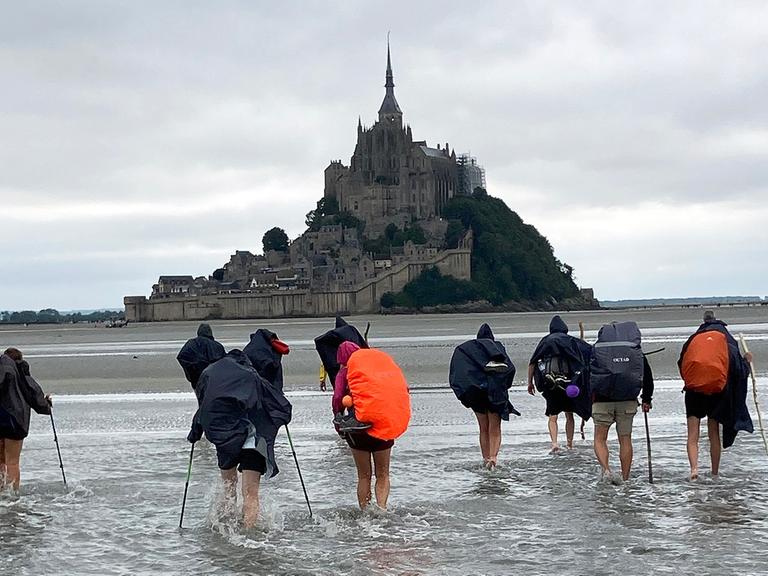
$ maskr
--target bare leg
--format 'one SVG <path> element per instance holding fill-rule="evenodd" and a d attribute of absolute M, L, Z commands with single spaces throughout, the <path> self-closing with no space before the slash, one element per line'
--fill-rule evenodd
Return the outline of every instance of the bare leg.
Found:
<path fill-rule="evenodd" d="M 633 448 L 631 438 L 631 434 L 627 435 L 622 435 L 618 436 L 619 444 L 619 451 L 622 473 L 622 477 L 624 481 L 629 480 L 630 473 L 633 457 Z"/>
<path fill-rule="evenodd" d="M 234 513 L 236 509 L 237 498 L 236 493 L 238 477 L 237 476 L 237 468 L 235 467 L 225 470 L 220 470 L 220 474 L 223 482 L 224 493 L 223 510 L 224 514 Z"/>
<path fill-rule="evenodd" d="M 558 415 L 548 416 L 548 427 L 551 440 L 552 450 L 553 452 L 557 452 L 559 450 L 558 439 Z"/>
<path fill-rule="evenodd" d="M 489 422 L 488 413 L 481 414 L 476 412 L 475 413 L 479 426 L 479 442 L 484 463 L 486 466 L 490 458 L 489 435 Z"/>
<path fill-rule="evenodd" d="M 609 429 L 607 426 L 601 426 L 596 424 L 594 428 L 594 451 L 599 463 L 601 466 L 603 475 L 609 474 L 611 473 L 609 465 L 609 453 L 607 444 L 607 440 Z"/>
<path fill-rule="evenodd" d="M 20 458 L 23 442 L 23 440 L 14 440 L 5 438 L 4 441 L 4 449 L 5 477 L 4 486 L 10 485 L 17 492 L 20 485 Z"/>
<path fill-rule="evenodd" d="M 4 490 L 6 485 L 6 474 L 7 472 L 5 462 L 5 440 L 0 438 L 0 491 Z"/>
<path fill-rule="evenodd" d="M 711 464 L 711 468 L 713 476 L 717 476 L 719 473 L 719 469 L 721 454 L 721 443 L 719 426 L 719 422 L 708 417 L 708 432 L 710 444 Z"/>
<path fill-rule="evenodd" d="M 366 451 L 352 449 L 353 458 L 356 466 L 358 479 L 357 490 L 357 496 L 360 509 L 364 510 L 370 502 L 371 498 L 371 479 L 372 475 L 371 462 L 371 453 Z"/>
<path fill-rule="evenodd" d="M 388 497 L 390 492 L 390 478 L 389 473 L 391 453 L 391 448 L 379 451 L 373 453 L 373 459 L 374 463 L 376 480 L 375 485 L 375 491 L 377 504 L 381 509 L 386 510 Z"/>
<path fill-rule="evenodd" d="M 573 412 L 565 412 L 566 420 L 566 430 L 567 444 L 567 448 L 572 449 L 573 447 L 573 441 L 575 429 L 575 425 Z"/>
<path fill-rule="evenodd" d="M 244 470 L 242 474 L 243 517 L 243 524 L 246 529 L 253 527 L 257 521 L 260 507 L 259 492 L 261 473 L 256 471 L 248 470 Z"/>
<path fill-rule="evenodd" d="M 690 479 L 695 481 L 698 477 L 698 447 L 700 435 L 700 419 L 693 416 L 687 417 L 687 451 L 690 467 Z"/>
<path fill-rule="evenodd" d="M 488 421 L 489 459 L 490 465 L 494 467 L 496 466 L 501 444 L 501 418 L 499 414 L 489 412 L 487 415 Z"/>

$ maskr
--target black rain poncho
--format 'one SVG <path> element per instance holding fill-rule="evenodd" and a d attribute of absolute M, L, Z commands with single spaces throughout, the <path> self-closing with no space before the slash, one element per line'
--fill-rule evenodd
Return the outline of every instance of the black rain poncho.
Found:
<path fill-rule="evenodd" d="M 534 379 L 537 389 L 543 390 L 542 395 L 546 398 L 553 394 L 561 394 L 567 404 L 572 407 L 572 411 L 578 414 L 582 419 L 587 420 L 591 417 L 592 409 L 591 393 L 589 383 L 589 369 L 591 353 L 591 346 L 587 343 L 568 334 L 568 327 L 558 314 L 552 318 L 549 326 L 550 334 L 544 337 L 538 344 L 531 357 L 530 362 L 534 367 Z M 568 397 L 563 389 L 547 390 L 542 380 L 543 376 L 537 366 L 540 360 L 544 360 L 553 357 L 566 358 L 574 372 L 579 374 L 571 380 L 573 384 L 579 387 L 579 395 L 574 398 Z"/>
<path fill-rule="evenodd" d="M 346 340 L 352 342 L 363 348 L 368 348 L 368 344 L 358 330 L 340 317 L 336 317 L 335 328 L 316 338 L 315 339 L 315 346 L 324 367 L 333 386 L 335 383 L 336 376 L 339 370 L 339 366 L 336 357 L 339 345 Z"/>
<path fill-rule="evenodd" d="M 223 346 L 218 342 L 214 340 L 212 330 L 208 324 L 201 324 L 198 329 L 198 336 L 187 341 L 177 355 L 177 359 L 183 370 L 186 378 L 190 383 L 193 389 L 196 389 L 201 374 L 209 365 L 224 357 L 226 352 Z"/>
<path fill-rule="evenodd" d="M 692 336 L 683 345 L 677 366 L 681 367 L 683 358 L 692 339 L 700 333 L 714 330 L 724 334 L 728 345 L 729 363 L 728 377 L 726 387 L 720 396 L 720 400 L 711 417 L 723 425 L 722 446 L 728 449 L 734 442 L 738 431 L 754 432 L 753 424 L 746 402 L 750 369 L 748 364 L 741 355 L 738 344 L 726 328 L 727 324 L 719 320 L 704 322 Z"/>
<path fill-rule="evenodd" d="M 292 406 L 285 396 L 265 379 L 261 377 L 243 352 L 235 349 L 203 371 L 196 391 L 200 407 L 194 417 L 188 440 L 192 442 L 199 440 L 203 433 L 216 447 L 219 468 L 225 470 L 235 466 L 249 431 L 249 424 L 254 427 L 256 435 L 256 449 L 267 461 L 266 478 L 272 477 L 279 471 L 274 454 L 274 443 L 279 428 L 291 422 Z"/>
<path fill-rule="evenodd" d="M 40 386 L 29 373 L 28 364 L 24 361 L 17 363 L 8 355 L 4 354 L 0 357 L 0 438 L 7 438 L 17 440 L 21 440 L 28 437 L 31 409 L 35 410 L 38 414 L 51 414 L 51 409 Z"/>
<path fill-rule="evenodd" d="M 489 411 L 499 414 L 503 420 L 509 420 L 509 414 L 521 415 L 509 401 L 509 389 L 513 382 L 516 370 L 503 345 L 495 340 L 491 329 L 488 324 L 483 324 L 479 330 L 476 339 L 465 342 L 456 348 L 451 359 L 449 374 L 450 386 L 462 404 L 476 412 L 483 413 Z M 485 368 L 489 361 L 500 362 L 507 365 L 508 369 L 502 372 L 489 371 Z"/>
<path fill-rule="evenodd" d="M 250 341 L 245 347 L 243 351 L 249 359 L 252 365 L 256 368 L 260 375 L 266 379 L 281 392 L 283 387 L 282 355 L 277 352 L 272 346 L 272 342 L 277 339 L 277 334 L 265 329 L 260 329 L 250 335 Z"/>

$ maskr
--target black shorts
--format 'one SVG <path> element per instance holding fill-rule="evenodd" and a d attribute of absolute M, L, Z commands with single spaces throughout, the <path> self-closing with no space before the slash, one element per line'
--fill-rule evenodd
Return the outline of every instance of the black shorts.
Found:
<path fill-rule="evenodd" d="M 723 398 L 723 393 L 715 394 L 714 395 L 704 394 L 692 391 L 685 391 L 685 398 L 686 417 L 695 417 L 701 419 L 705 417 L 709 418 L 713 415 Z"/>
<path fill-rule="evenodd" d="M 217 452 L 219 468 L 223 470 L 229 470 L 237 466 L 240 472 L 246 470 L 259 472 L 262 474 L 266 473 L 267 467 L 266 459 L 256 449 L 242 449 L 238 455 L 234 457 L 223 457 Z"/>
<path fill-rule="evenodd" d="M 567 396 L 565 392 L 559 389 L 549 391 L 542 393 L 546 401 L 545 416 L 556 416 L 563 412 L 573 412 L 574 410 L 572 402 Z"/>
<path fill-rule="evenodd" d="M 345 435 L 345 439 L 350 447 L 357 450 L 366 451 L 371 453 L 386 450 L 390 448 L 394 445 L 394 440 L 383 440 L 373 437 L 366 433 L 362 432 L 355 433 L 348 433 Z"/>

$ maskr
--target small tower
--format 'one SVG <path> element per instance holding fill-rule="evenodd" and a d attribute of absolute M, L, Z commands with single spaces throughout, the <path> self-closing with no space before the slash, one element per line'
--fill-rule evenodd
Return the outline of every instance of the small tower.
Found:
<path fill-rule="evenodd" d="M 394 124 L 401 128 L 402 126 L 402 112 L 398 104 L 394 94 L 394 83 L 391 62 L 389 40 L 387 43 L 387 59 L 386 80 L 385 85 L 386 91 L 385 96 L 379 111 L 379 121 L 386 125 L 390 125 Z"/>

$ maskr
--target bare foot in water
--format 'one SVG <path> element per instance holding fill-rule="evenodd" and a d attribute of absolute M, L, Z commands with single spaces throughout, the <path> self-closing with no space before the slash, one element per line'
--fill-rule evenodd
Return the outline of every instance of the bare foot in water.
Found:
<path fill-rule="evenodd" d="M 699 475 L 697 469 L 692 469 L 690 475 L 690 480 L 693 481 L 697 480 Z"/>
<path fill-rule="evenodd" d="M 549 454 L 556 455 L 554 454 L 559 454 L 561 450 L 559 446 L 560 445 L 553 445 L 550 451 L 549 450 Z"/>

